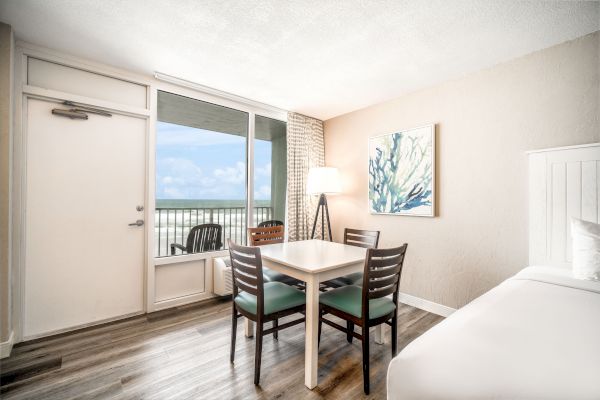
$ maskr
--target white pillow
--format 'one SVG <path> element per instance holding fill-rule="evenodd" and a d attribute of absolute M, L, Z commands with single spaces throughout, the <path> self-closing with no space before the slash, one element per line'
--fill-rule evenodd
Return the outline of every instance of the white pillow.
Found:
<path fill-rule="evenodd" d="M 600 224 L 590 222 L 572 218 L 571 222 L 573 259 L 573 274 L 575 278 L 600 281 Z"/>

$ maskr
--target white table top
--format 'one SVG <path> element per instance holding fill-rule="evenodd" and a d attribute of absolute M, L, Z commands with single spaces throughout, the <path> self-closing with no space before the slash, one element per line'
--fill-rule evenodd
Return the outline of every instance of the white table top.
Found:
<path fill-rule="evenodd" d="M 306 240 L 302 241 L 279 243 L 260 246 L 262 258 L 310 273 L 317 273 L 353 264 L 364 261 L 366 254 L 366 249 L 364 248 L 326 241 L 318 240 Z"/>

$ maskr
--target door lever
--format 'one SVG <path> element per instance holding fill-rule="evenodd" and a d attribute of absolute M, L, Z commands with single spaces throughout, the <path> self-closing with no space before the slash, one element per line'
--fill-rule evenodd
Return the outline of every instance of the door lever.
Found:
<path fill-rule="evenodd" d="M 142 226 L 144 225 L 144 221 L 140 219 L 136 221 L 136 222 L 128 224 L 130 226 Z"/>

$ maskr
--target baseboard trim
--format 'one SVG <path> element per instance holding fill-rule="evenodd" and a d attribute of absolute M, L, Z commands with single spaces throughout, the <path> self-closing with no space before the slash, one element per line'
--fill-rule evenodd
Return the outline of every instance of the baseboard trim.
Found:
<path fill-rule="evenodd" d="M 412 306 L 444 317 L 447 317 L 457 310 L 456 309 L 437 303 L 405 293 L 399 292 L 398 301 L 404 304 Z"/>
<path fill-rule="evenodd" d="M 4 342 L 0 342 L 0 359 L 10 356 L 14 342 L 14 331 L 11 331 L 8 340 Z"/>

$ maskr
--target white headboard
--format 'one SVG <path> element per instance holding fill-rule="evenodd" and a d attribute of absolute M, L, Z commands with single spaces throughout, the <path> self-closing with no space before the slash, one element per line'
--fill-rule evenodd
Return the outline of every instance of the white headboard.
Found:
<path fill-rule="evenodd" d="M 529 265 L 550 265 L 562 267 L 570 267 L 572 258 L 570 219 L 574 217 L 600 224 L 600 143 L 542 150 L 529 152 Z"/>

